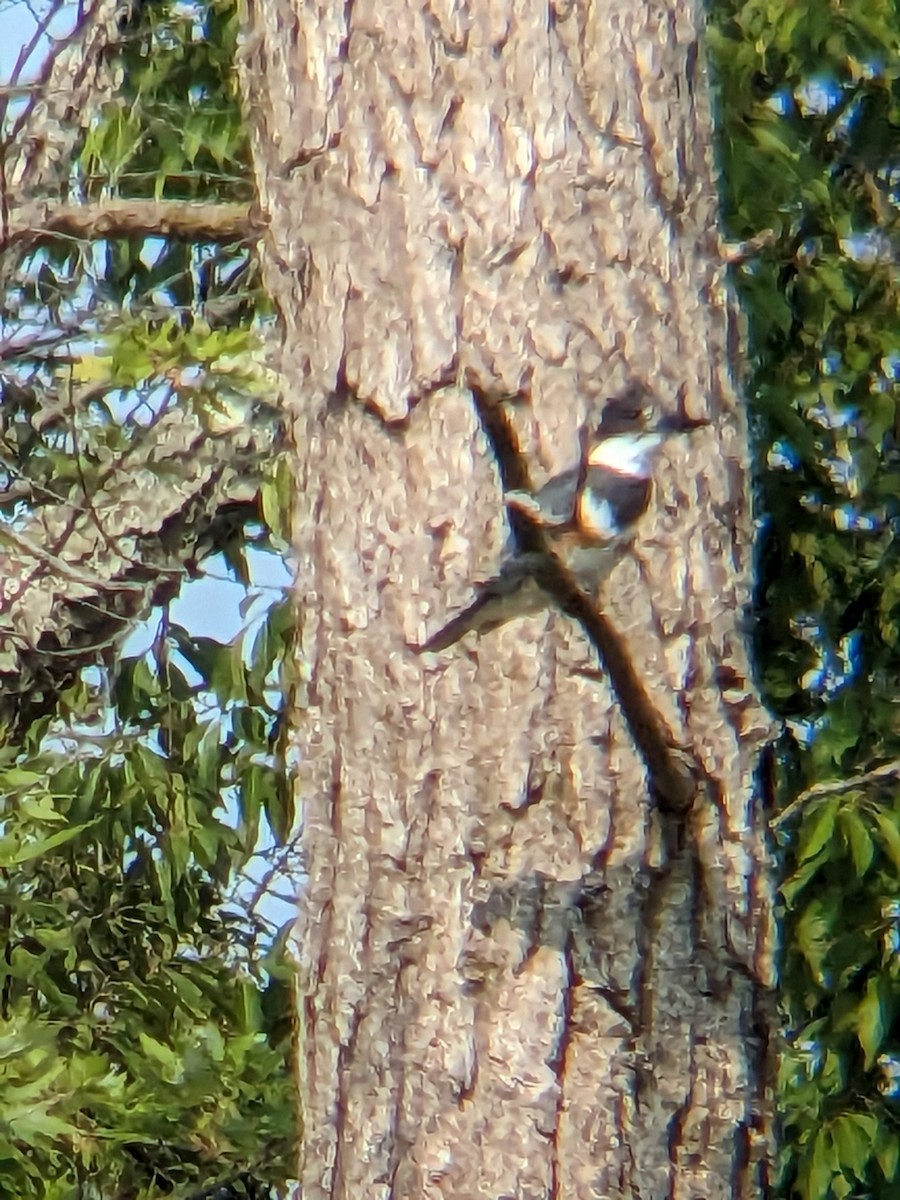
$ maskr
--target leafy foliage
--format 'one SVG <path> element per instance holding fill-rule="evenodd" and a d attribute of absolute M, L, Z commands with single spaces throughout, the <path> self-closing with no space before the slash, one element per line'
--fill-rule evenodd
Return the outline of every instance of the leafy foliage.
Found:
<path fill-rule="evenodd" d="M 292 793 L 286 780 L 283 709 L 294 617 L 286 589 L 268 564 L 285 552 L 290 485 L 273 398 L 279 383 L 264 364 L 265 309 L 248 248 L 135 237 L 80 243 L 49 237 L 6 259 L 0 373 L 0 548 L 10 551 L 31 528 L 62 531 L 39 575 L 61 570 L 72 591 L 52 630 L 30 647 L 3 631 L 18 657 L 15 673 L 5 666 L 0 704 L 0 1102 L 0 1194 L 40 1198 L 185 1195 L 212 1184 L 255 1198 L 283 1192 L 293 1167 L 297 1130 L 293 1078 L 293 973 L 287 948 L 291 909 L 274 895 L 278 879 L 298 877 Z M 202 199 L 247 199 L 246 150 L 232 73 L 237 17 L 234 4 L 213 0 L 202 6 L 156 3 L 133 5 L 117 50 L 123 95 L 93 122 L 69 184 L 92 198 L 105 194 Z M 220 617 L 201 627 L 181 614 L 212 571 L 224 572 L 242 596 L 239 629 L 232 638 Z M 101 552 L 86 571 L 86 548 L 99 533 Z M 138 481 L 142 489 L 127 506 L 120 499 Z M 71 587 L 94 572 L 96 587 Z"/>
<path fill-rule="evenodd" d="M 210 0 L 201 4 L 142 3 L 134 5 L 115 50 L 120 86 L 115 101 L 96 117 L 83 146 L 79 166 L 85 192 L 92 198 L 111 188 L 135 197 L 251 200 L 246 139 L 241 119 L 234 67 L 239 15 L 233 0 Z"/>
<path fill-rule="evenodd" d="M 235 888 L 236 874 L 255 852 L 263 814 L 277 834 L 272 852 L 283 855 L 292 823 L 291 801 L 279 766 L 281 718 L 277 675 L 293 624 L 286 600 L 271 610 L 254 635 L 224 646 L 207 639 L 201 647 L 178 625 L 162 624 L 148 653 L 121 661 L 111 702 L 97 699 L 99 673 L 92 672 L 61 697 L 56 717 L 33 723 L 23 746 L 8 746 L 0 755 L 0 789 L 6 797 L 0 863 L 7 926 L 2 974 L 3 1088 L 6 1105 L 23 1110 L 0 1137 L 0 1190 L 15 1195 L 70 1195 L 72 1186 L 102 1179 L 105 1188 L 164 1188 L 198 1177 L 203 1163 L 253 1164 L 263 1178 L 286 1157 L 295 1135 L 292 1096 L 284 1058 L 290 1051 L 288 972 L 265 947 L 271 937 Z M 58 1192 L 45 1191 L 47 1177 L 57 1180 Z"/>
<path fill-rule="evenodd" d="M 896 774 L 876 769 L 900 756 L 896 707 L 900 654 L 898 411 L 900 308 L 895 266 L 898 225 L 896 161 L 900 147 L 900 14 L 892 1 L 850 0 L 839 7 L 786 5 L 777 0 L 723 0 L 715 5 L 711 42 L 720 95 L 723 202 L 731 236 L 744 240 L 768 231 L 764 251 L 744 261 L 734 274 L 750 329 L 749 391 L 753 398 L 760 530 L 757 606 L 757 658 L 764 695 L 786 722 L 780 753 L 783 801 L 802 793 L 776 823 L 783 864 L 783 1000 L 790 1034 L 780 1070 L 784 1128 L 784 1190 L 807 1199 L 897 1195 L 900 1136 L 896 1100 L 900 1063 L 898 901 L 900 805 Z"/>

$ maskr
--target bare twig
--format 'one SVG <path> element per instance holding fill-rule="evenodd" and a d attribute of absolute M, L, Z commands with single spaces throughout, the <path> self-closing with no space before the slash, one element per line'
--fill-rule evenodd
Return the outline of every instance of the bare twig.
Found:
<path fill-rule="evenodd" d="M 1 526 L 0 531 L 0 544 L 5 541 L 10 543 L 29 556 L 51 567 L 56 573 L 73 582 L 107 591 L 144 592 L 144 584 L 103 578 L 91 572 L 81 570 L 43 548 L 25 535 L 19 533 L 9 526 Z"/>
<path fill-rule="evenodd" d="M 757 255 L 762 250 L 774 245 L 778 240 L 779 235 L 774 229 L 765 229 L 754 236 L 741 242 L 732 242 L 721 239 L 719 245 L 720 252 L 724 261 L 730 265 L 737 265 Z"/>
<path fill-rule="evenodd" d="M 41 19 L 32 13 L 36 23 L 36 27 L 30 39 L 20 47 L 16 62 L 10 73 L 8 83 L 10 88 L 15 88 L 20 82 L 22 73 L 32 55 L 37 48 L 41 40 L 47 35 L 50 25 L 62 7 L 62 0 L 56 0 L 48 9 Z M 5 121 L 8 103 L 8 97 L 4 97 L 3 102 L 0 106 L 0 128 Z"/>
<path fill-rule="evenodd" d="M 807 788 L 781 812 L 774 817 L 770 823 L 773 828 L 779 827 L 789 820 L 810 801 L 839 794 L 886 780 L 900 777 L 900 759 L 896 759 L 877 766 L 868 771 L 842 779 L 827 781 Z"/>

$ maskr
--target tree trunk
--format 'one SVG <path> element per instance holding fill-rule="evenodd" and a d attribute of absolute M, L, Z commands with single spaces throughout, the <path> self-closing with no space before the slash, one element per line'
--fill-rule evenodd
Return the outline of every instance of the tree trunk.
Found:
<path fill-rule="evenodd" d="M 301 1076 L 305 1128 L 304 1197 L 705 1197 L 758 1196 L 765 1185 L 766 1004 L 772 940 L 762 812 L 755 794 L 754 763 L 769 726 L 752 689 L 741 631 L 750 553 L 745 422 L 729 379 L 729 321 L 716 217 L 708 91 L 693 11 L 679 0 L 445 5 L 254 0 L 242 71 L 264 221 L 267 282 L 283 322 L 285 391 L 296 442 L 299 639 L 295 742 L 308 869 L 298 936 L 303 964 Z M 472 599 L 475 582 L 496 575 L 504 531 L 502 484 L 540 484 L 578 459 L 579 431 L 633 377 L 650 385 L 662 406 L 712 423 L 666 454 L 635 552 L 624 556 L 595 601 L 525 617 L 431 655 L 414 649 Z"/>

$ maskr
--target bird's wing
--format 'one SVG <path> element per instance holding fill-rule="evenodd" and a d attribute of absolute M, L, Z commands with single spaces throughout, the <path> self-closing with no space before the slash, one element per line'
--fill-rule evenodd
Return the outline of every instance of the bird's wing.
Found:
<path fill-rule="evenodd" d="M 577 469 L 571 469 L 551 478 L 536 494 L 520 491 L 508 492 L 505 497 L 506 504 L 523 512 L 532 519 L 547 526 L 561 526 L 571 522 L 575 514 L 575 506 L 581 472 Z"/>

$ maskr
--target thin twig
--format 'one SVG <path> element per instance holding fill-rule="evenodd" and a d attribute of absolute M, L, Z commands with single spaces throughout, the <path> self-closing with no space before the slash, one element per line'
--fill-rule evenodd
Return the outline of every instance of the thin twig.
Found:
<path fill-rule="evenodd" d="M 51 567 L 56 573 L 73 582 L 108 591 L 143 592 L 146 586 L 141 583 L 119 582 L 103 578 L 91 572 L 79 569 L 45 549 L 25 535 L 19 533 L 9 526 L 0 526 L 0 543 L 5 541 L 11 543 L 29 556 Z"/>
<path fill-rule="evenodd" d="M 824 797 L 836 795 L 888 779 L 900 777 L 900 759 L 896 759 L 882 764 L 866 772 L 838 780 L 832 780 L 812 786 L 806 789 L 780 813 L 773 818 L 770 823 L 771 827 L 776 828 L 784 824 L 798 811 L 810 801 Z"/>

